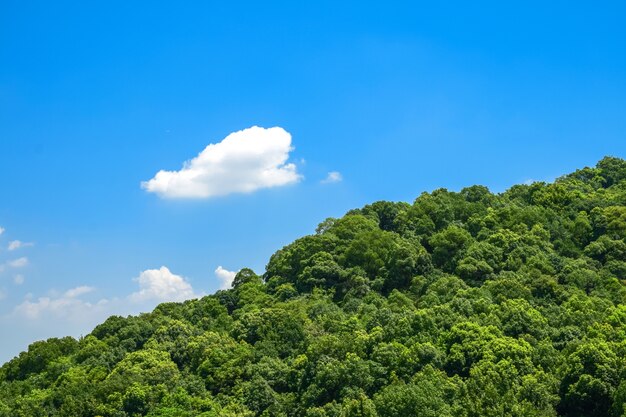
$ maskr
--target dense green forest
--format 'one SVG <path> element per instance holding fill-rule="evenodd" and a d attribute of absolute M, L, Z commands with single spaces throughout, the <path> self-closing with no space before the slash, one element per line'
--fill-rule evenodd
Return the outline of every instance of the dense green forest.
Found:
<path fill-rule="evenodd" d="M 153 312 L 134 317 L 111 317 L 79 341 L 69 337 L 37 342 L 0 369 L 0 416 L 206 416 L 364 416 L 479 417 L 490 416 L 626 417 L 626 161 L 607 156 L 593 168 L 585 168 L 550 182 L 514 186 L 502 194 L 492 194 L 485 186 L 472 186 L 455 193 L 442 189 L 420 195 L 413 204 L 380 201 L 349 212 L 343 218 L 323 220 L 314 233 L 297 240 L 272 255 L 262 276 L 246 268 L 238 273 L 231 289 L 188 302 L 160 304 Z"/>

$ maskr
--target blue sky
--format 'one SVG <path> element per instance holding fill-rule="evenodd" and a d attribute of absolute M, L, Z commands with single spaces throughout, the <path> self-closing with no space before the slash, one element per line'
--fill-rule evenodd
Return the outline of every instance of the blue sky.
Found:
<path fill-rule="evenodd" d="M 548 180 L 594 162 L 606 155 L 626 157 L 626 7 L 624 2 L 383 2 L 158 2 L 43 2 L 3 1 L 0 7 L 0 226 L 0 334 L 0 362 L 10 358 L 35 340 L 52 336 L 85 334 L 107 315 L 144 312 L 163 299 L 180 299 L 214 291 L 222 285 L 215 268 L 232 271 L 248 266 L 261 273 L 270 254 L 299 236 L 311 233 L 320 220 L 379 199 L 412 201 L 419 193 L 441 187 L 456 190 L 479 182 L 499 192 L 513 184 L 531 180 Z M 280 127 L 291 135 L 291 143 L 272 154 L 293 164 L 296 175 L 269 189 L 262 184 L 253 192 L 193 198 L 168 198 L 140 187 L 160 170 L 177 171 L 209 145 L 219 143 L 230 134 L 253 126 Z M 228 192 L 233 175 L 255 171 L 234 161 L 222 175 L 211 173 L 211 184 Z M 323 183 L 329 172 L 339 172 L 341 180 Z"/>

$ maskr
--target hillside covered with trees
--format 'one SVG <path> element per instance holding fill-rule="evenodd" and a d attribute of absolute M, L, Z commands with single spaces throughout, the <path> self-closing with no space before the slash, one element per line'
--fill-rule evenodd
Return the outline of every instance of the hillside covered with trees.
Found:
<path fill-rule="evenodd" d="M 455 193 L 442 189 L 420 195 L 413 204 L 380 201 L 350 212 L 340 219 L 325 219 L 313 234 L 297 240 L 272 255 L 262 276 L 246 268 L 237 273 L 232 289 L 187 302 L 160 304 L 153 312 L 134 317 L 111 317 L 79 341 L 69 337 L 38 342 L 0 368 L 0 416 L 148 416 L 153 417 L 220 416 L 393 417 L 397 416 L 452 417 L 552 416 L 583 417 L 626 416 L 626 161 L 607 156 L 594 167 L 581 169 L 547 184 L 515 185 L 502 194 L 493 194 L 484 186 L 472 186 Z"/>

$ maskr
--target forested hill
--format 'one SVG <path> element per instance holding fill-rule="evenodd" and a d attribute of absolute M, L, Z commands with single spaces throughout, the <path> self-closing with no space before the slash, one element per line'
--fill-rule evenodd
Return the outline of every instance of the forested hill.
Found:
<path fill-rule="evenodd" d="M 593 168 L 584 168 L 548 184 L 517 185 L 498 195 L 481 186 L 468 187 L 457 193 L 441 189 L 421 195 L 412 203 L 377 202 L 346 214 L 343 218 L 323 220 L 314 234 L 297 240 L 272 256 L 262 277 L 247 268 L 237 274 L 232 289 L 189 302 L 160 304 L 153 312 L 135 317 L 111 317 L 79 341 L 69 337 L 38 342 L 0 369 L 0 416 L 307 416 L 536 417 L 563 416 L 598 417 L 626 415 L 626 160 L 606 157 Z"/>

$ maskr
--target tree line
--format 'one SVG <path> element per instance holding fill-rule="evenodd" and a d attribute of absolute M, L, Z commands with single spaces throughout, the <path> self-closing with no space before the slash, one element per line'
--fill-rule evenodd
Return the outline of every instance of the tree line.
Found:
<path fill-rule="evenodd" d="M 111 317 L 80 340 L 69 337 L 39 341 L 0 368 L 0 416 L 189 417 L 193 416 L 374 417 L 416 416 L 429 417 L 589 417 L 626 417 L 626 160 L 607 156 L 592 168 L 584 168 L 549 183 L 518 184 L 498 195 L 479 185 L 456 192 L 440 189 L 421 195 L 412 203 L 380 201 L 321 222 L 313 235 L 302 237 L 272 255 L 262 276 L 247 268 L 237 273 L 232 288 L 186 303 L 162 303 L 152 312 L 137 316 Z"/>

